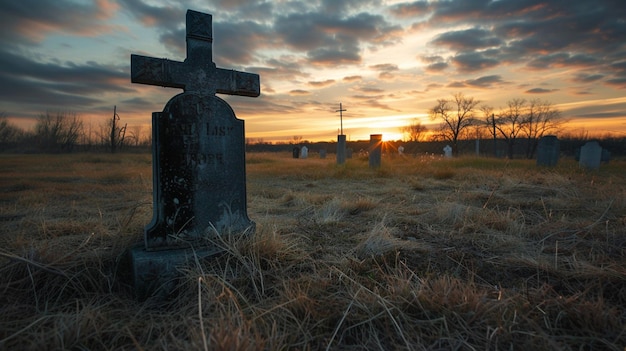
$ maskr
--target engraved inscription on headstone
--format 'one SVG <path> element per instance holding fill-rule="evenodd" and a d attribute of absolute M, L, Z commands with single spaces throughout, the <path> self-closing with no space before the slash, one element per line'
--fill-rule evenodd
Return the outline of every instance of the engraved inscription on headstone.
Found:
<path fill-rule="evenodd" d="M 149 247 L 171 246 L 182 239 L 192 239 L 211 233 L 216 229 L 218 233 L 233 232 L 241 232 L 251 225 L 246 213 L 245 168 L 244 147 L 240 141 L 244 139 L 244 130 L 243 121 L 236 119 L 232 110 L 226 102 L 214 96 L 202 98 L 200 95 L 189 93 L 180 95 L 169 102 L 162 113 L 154 113 L 155 149 L 154 163 L 155 173 L 155 214 L 152 222 L 146 229 L 146 242 Z"/>

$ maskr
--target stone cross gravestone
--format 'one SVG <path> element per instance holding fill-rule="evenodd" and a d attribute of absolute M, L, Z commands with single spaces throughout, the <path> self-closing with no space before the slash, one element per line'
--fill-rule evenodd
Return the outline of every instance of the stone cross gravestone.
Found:
<path fill-rule="evenodd" d="M 255 97 L 260 95 L 259 75 L 218 68 L 212 60 L 212 15 L 188 10 L 186 16 L 186 40 L 187 56 L 184 62 L 135 55 L 131 55 L 131 82 L 136 83 L 181 88 L 184 92 L 173 97 L 165 106 L 162 112 L 153 112 L 153 188 L 154 206 L 152 222 L 144 229 L 145 251 L 137 250 L 132 254 L 135 287 L 143 291 L 153 271 L 169 271 L 185 254 L 165 253 L 156 250 L 171 250 L 188 248 L 207 235 L 220 235 L 228 233 L 240 233 L 253 228 L 254 224 L 248 217 L 247 212 L 245 173 L 245 151 L 244 122 L 236 117 L 231 107 L 223 100 L 214 95 L 217 93 Z M 145 253 L 153 251 L 157 254 Z"/>
<path fill-rule="evenodd" d="M 580 151 L 579 166 L 585 168 L 594 170 L 599 169 L 601 161 L 602 148 L 597 141 L 588 141 L 585 145 L 581 147 Z"/>

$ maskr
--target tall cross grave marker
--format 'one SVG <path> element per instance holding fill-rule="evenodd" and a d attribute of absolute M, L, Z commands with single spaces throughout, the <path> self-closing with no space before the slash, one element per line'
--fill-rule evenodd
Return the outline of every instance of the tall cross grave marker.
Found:
<path fill-rule="evenodd" d="M 154 205 L 152 222 L 144 229 L 145 250 L 136 250 L 132 253 L 134 281 L 140 295 L 147 293 L 146 284 L 150 277 L 171 271 L 173 266 L 184 259 L 185 254 L 175 253 L 176 249 L 183 250 L 207 235 L 220 235 L 224 233 L 241 233 L 255 226 L 247 214 L 245 171 L 245 149 L 244 120 L 237 119 L 231 107 L 223 100 L 215 96 L 216 93 L 254 97 L 260 96 L 259 76 L 255 74 L 218 68 L 212 60 L 212 15 L 188 10 L 186 16 L 186 40 L 187 58 L 182 62 L 131 54 L 131 82 L 136 83 L 183 89 L 183 93 L 178 94 L 168 101 L 163 110 L 152 114 L 153 135 L 153 199 Z"/>

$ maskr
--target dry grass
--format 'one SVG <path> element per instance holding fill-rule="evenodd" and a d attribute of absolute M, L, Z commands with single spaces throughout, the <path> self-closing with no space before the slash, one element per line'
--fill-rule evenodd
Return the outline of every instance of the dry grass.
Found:
<path fill-rule="evenodd" d="M 538 350 L 623 350 L 626 345 L 626 175 L 624 162 L 618 160 L 594 172 L 581 171 L 573 161 L 564 160 L 554 169 L 536 168 L 533 162 L 467 158 L 448 160 L 384 157 L 382 170 L 369 170 L 366 158 L 349 160 L 346 165 L 336 166 L 333 159 L 291 159 L 289 154 L 250 154 L 247 161 L 249 216 L 258 223 L 254 237 L 215 237 L 210 244 L 223 248 L 225 254 L 181 268 L 181 280 L 173 300 L 137 302 L 120 277 L 124 249 L 141 240 L 142 229 L 151 219 L 151 168 L 149 155 L 114 155 L 0 156 L 0 276 L 0 349 L 40 350 L 45 349 L 231 350 L 320 349 L 503 350 L 532 348 Z"/>

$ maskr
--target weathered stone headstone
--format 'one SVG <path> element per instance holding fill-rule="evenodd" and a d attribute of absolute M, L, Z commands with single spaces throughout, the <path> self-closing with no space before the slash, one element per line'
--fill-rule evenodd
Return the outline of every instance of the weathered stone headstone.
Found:
<path fill-rule="evenodd" d="M 326 149 L 320 149 L 319 152 L 320 159 L 325 159 L 327 154 L 327 153 Z"/>
<path fill-rule="evenodd" d="M 382 146 L 382 134 L 370 134 L 370 142 L 368 150 L 369 156 L 369 168 L 379 168 L 381 164 Z"/>
<path fill-rule="evenodd" d="M 444 153 L 444 157 L 449 158 L 453 157 L 452 156 L 452 147 L 448 145 L 446 145 L 443 149 Z"/>
<path fill-rule="evenodd" d="M 294 146 L 294 148 L 292 150 L 292 158 L 296 159 L 299 158 L 300 154 L 300 148 L 296 146 Z"/>
<path fill-rule="evenodd" d="M 537 158 L 536 162 L 537 166 L 542 166 L 551 167 L 556 166 L 559 158 L 560 152 L 559 139 L 555 136 L 551 135 L 549 136 L 545 136 L 540 139 L 538 143 L 537 152 Z"/>
<path fill-rule="evenodd" d="M 403 146 L 399 146 L 398 149 L 398 153 L 399 155 L 403 155 L 404 151 L 404 147 Z"/>
<path fill-rule="evenodd" d="M 336 156 L 337 158 L 337 164 L 340 165 L 344 164 L 346 159 L 347 154 L 346 151 L 346 135 L 340 135 L 342 134 L 338 135 L 337 150 Z"/>
<path fill-rule="evenodd" d="M 584 168 L 591 169 L 599 169 L 601 160 L 602 148 L 597 141 L 591 141 L 583 145 L 580 150 L 580 154 L 579 165 Z"/>
<path fill-rule="evenodd" d="M 308 159 L 308 148 L 305 146 L 303 146 L 300 151 L 300 158 L 306 159 L 307 157 Z"/>
<path fill-rule="evenodd" d="M 218 93 L 255 97 L 260 95 L 259 75 L 218 68 L 212 60 L 212 15 L 189 10 L 186 15 L 187 30 L 187 56 L 184 62 L 135 55 L 131 55 L 131 82 L 136 83 L 181 88 L 185 91 L 167 102 L 163 111 L 153 113 L 153 182 L 154 212 L 152 221 L 144 230 L 145 247 L 131 250 L 134 281 L 137 294 L 141 297 L 150 294 L 153 289 L 176 273 L 176 266 L 185 262 L 189 256 L 188 249 L 193 248 L 194 254 L 211 251 L 211 248 L 193 247 L 208 236 L 241 233 L 253 230 L 255 224 L 248 218 L 247 209 L 245 171 L 245 151 L 244 122 L 236 117 L 231 107 L 223 100 L 214 95 Z"/>
<path fill-rule="evenodd" d="M 611 158 L 611 152 L 608 150 L 604 148 L 602 149 L 601 158 L 601 162 L 605 163 L 609 163 L 609 162 Z"/>

